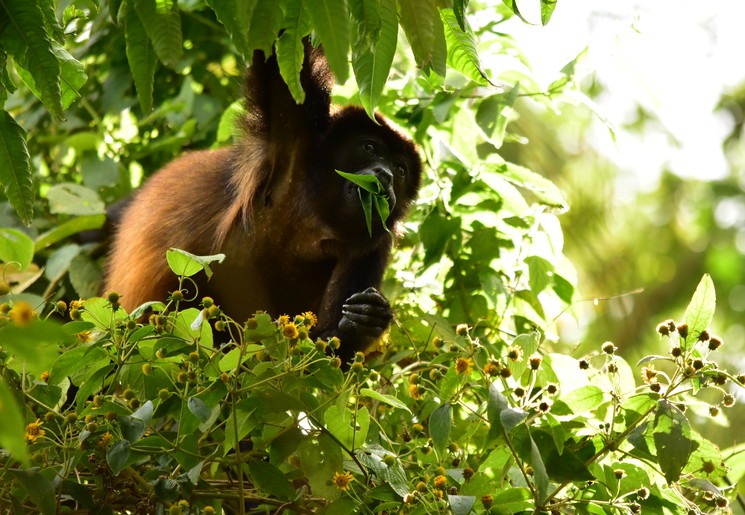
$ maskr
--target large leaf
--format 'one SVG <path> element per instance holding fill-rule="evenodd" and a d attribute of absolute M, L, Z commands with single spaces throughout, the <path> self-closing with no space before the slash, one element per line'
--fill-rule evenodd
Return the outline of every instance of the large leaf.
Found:
<path fill-rule="evenodd" d="M 248 467 L 256 485 L 268 493 L 281 499 L 289 500 L 294 497 L 295 490 L 291 483 L 284 475 L 281 470 L 269 463 L 255 459 L 249 462 Z"/>
<path fill-rule="evenodd" d="M 25 270 L 31 262 L 34 252 L 34 247 L 33 242 L 29 236 L 15 229 L 0 229 L 0 262 L 16 262 L 20 264 L 20 269 Z"/>
<path fill-rule="evenodd" d="M 133 0 L 135 9 L 140 19 L 160 61 L 170 67 L 175 67 L 182 55 L 183 49 L 180 12 L 176 0 Z"/>
<path fill-rule="evenodd" d="M 301 0 L 287 0 L 286 10 L 283 33 L 276 44 L 276 54 L 280 72 L 296 102 L 301 103 L 305 100 L 305 92 L 302 86 L 300 76 L 304 59 L 304 47 L 302 39 L 310 30 L 307 13 Z"/>
<path fill-rule="evenodd" d="M 246 59 L 250 57 L 246 45 L 245 25 L 246 19 L 238 14 L 238 9 L 237 2 L 239 1 L 244 5 L 249 3 L 242 0 L 206 0 L 207 5 L 214 10 L 217 18 L 223 25 L 239 53 Z"/>
<path fill-rule="evenodd" d="M 683 468 L 688 461 L 692 447 L 691 432 L 690 424 L 684 414 L 675 406 L 667 400 L 660 400 L 654 421 L 653 432 L 654 441 L 657 452 L 658 464 L 664 475 L 666 480 L 670 483 L 677 481 Z"/>
<path fill-rule="evenodd" d="M 18 215 L 25 224 L 30 225 L 33 214 L 33 205 L 34 195 L 28 150 L 26 144 L 26 133 L 7 111 L 0 110 L 0 183 L 3 187 L 5 194 Z"/>
<path fill-rule="evenodd" d="M 133 0 L 123 3 L 124 19 L 124 28 L 127 58 L 134 81 L 142 112 L 148 114 L 153 108 L 153 91 L 154 77 L 157 65 L 157 59 L 154 48 L 147 36 L 145 28 L 135 10 L 134 6 L 130 4 Z"/>
<path fill-rule="evenodd" d="M 360 91 L 360 101 L 370 117 L 374 117 L 374 110 L 386 83 L 390 70 L 397 45 L 398 23 L 395 0 L 381 0 L 378 13 L 372 13 L 373 9 L 363 10 L 364 19 L 358 21 L 365 30 L 361 29 L 353 49 L 352 62 L 356 80 Z M 370 18 L 375 18 L 375 14 L 379 23 L 379 29 L 374 37 L 371 34 L 373 22 Z"/>
<path fill-rule="evenodd" d="M 473 33 L 464 19 L 465 28 L 462 28 L 452 9 L 440 9 L 440 15 L 443 23 L 448 50 L 448 64 L 468 78 L 482 85 L 493 84 L 491 80 L 481 66 L 476 47 L 476 41 Z"/>
<path fill-rule="evenodd" d="M 6 383 L 4 379 L 0 378 L 0 418 L 3 422 L 0 426 L 0 446 L 8 450 L 13 458 L 26 463 L 27 459 L 26 448 L 24 440 L 24 421 L 21 409 L 11 389 Z"/>
<path fill-rule="evenodd" d="M 429 421 L 429 428 L 430 436 L 439 456 L 442 457 L 449 442 L 449 437 L 452 424 L 452 406 L 449 402 L 436 407 L 430 416 Z"/>
<path fill-rule="evenodd" d="M 419 67 L 424 68 L 431 64 L 433 59 L 436 40 L 436 32 L 439 20 L 439 15 L 435 6 L 433 0 L 398 0 L 400 22 L 411 47 Z"/>
<path fill-rule="evenodd" d="M 43 13 L 37 1 L 33 0 L 8 0 L 2 2 L 8 23 L 0 33 L 0 46 L 15 60 L 17 67 L 27 71 L 34 82 L 33 91 L 37 92 L 45 106 L 58 120 L 63 118 L 62 94 L 60 86 L 60 64 L 53 52 L 52 43 L 43 20 Z"/>
<path fill-rule="evenodd" d="M 713 282 L 709 274 L 704 274 L 696 289 L 684 315 L 684 321 L 688 326 L 688 336 L 685 343 L 696 342 L 701 331 L 708 330 L 714 315 L 716 304 L 716 295 Z"/>
<path fill-rule="evenodd" d="M 247 29 L 245 29 L 247 36 L 247 47 L 249 50 L 254 49 L 260 49 L 267 55 L 271 54 L 273 45 L 282 26 L 283 18 L 282 1 L 276 0 L 269 2 L 261 0 L 242 1 L 249 6 L 250 12 L 250 21 Z"/>
<path fill-rule="evenodd" d="M 54 486 L 47 478 L 40 474 L 38 469 L 23 470 L 9 469 L 7 472 L 23 486 L 29 495 L 29 499 L 32 503 L 40 508 L 42 514 L 47 515 L 53 515 L 57 513 L 56 506 L 56 498 Z"/>
<path fill-rule="evenodd" d="M 308 10 L 316 32 L 322 44 L 330 66 L 338 82 L 342 84 L 347 80 L 349 72 L 347 59 L 350 43 L 350 19 L 346 2 L 340 2 L 336 0 L 308 0 Z"/>

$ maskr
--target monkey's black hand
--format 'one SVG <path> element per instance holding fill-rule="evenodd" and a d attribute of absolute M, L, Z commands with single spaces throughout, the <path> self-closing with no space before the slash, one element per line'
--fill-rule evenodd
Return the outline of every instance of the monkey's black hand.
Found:
<path fill-rule="evenodd" d="M 381 336 L 388 327 L 393 316 L 387 299 L 374 288 L 370 287 L 363 291 L 350 296 L 342 307 L 342 317 L 338 325 L 340 332 L 368 345 Z"/>

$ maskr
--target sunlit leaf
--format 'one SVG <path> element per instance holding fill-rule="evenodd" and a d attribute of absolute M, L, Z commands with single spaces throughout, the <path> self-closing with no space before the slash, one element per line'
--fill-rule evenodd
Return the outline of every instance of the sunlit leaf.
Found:
<path fill-rule="evenodd" d="M 183 53 L 183 47 L 181 27 L 181 15 L 176 0 L 131 0 L 134 4 L 134 8 L 141 21 L 159 59 L 164 64 L 172 68 L 177 64 Z"/>
<path fill-rule="evenodd" d="M 688 336 L 685 344 L 690 345 L 698 339 L 699 334 L 703 331 L 710 329 L 710 325 L 713 318 L 716 305 L 716 294 L 713 282 L 709 274 L 704 274 L 696 289 L 684 315 L 684 321 L 688 326 Z"/>
<path fill-rule="evenodd" d="M 677 481 L 683 468 L 688 461 L 692 445 L 690 424 L 684 414 L 675 406 L 667 400 L 661 400 L 655 415 L 653 433 L 654 441 L 657 452 L 658 464 L 664 475 L 666 480 L 670 483 Z"/>

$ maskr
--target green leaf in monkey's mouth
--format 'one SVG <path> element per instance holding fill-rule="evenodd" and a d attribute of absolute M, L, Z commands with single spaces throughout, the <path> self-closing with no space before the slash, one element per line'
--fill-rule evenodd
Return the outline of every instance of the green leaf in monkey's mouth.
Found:
<path fill-rule="evenodd" d="M 366 222 L 368 232 L 372 237 L 372 210 L 373 206 L 378 214 L 386 231 L 390 232 L 386 225 L 386 220 L 390 214 L 389 197 L 385 194 L 385 189 L 376 175 L 366 174 L 357 174 L 342 172 L 336 169 L 336 173 L 350 181 L 358 187 L 358 192 Z"/>

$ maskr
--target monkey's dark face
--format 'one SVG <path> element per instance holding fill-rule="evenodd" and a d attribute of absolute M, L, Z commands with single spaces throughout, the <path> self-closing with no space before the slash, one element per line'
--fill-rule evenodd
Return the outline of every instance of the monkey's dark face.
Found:
<path fill-rule="evenodd" d="M 334 228 L 341 237 L 369 238 L 358 186 L 335 172 L 336 170 L 354 175 L 374 175 L 379 181 L 383 190 L 381 194 L 387 197 L 390 211 L 386 224 L 390 230 L 403 217 L 408 207 L 416 197 L 420 182 L 421 162 L 415 146 L 411 141 L 394 130 L 382 116 L 378 118 L 379 124 L 372 121 L 362 108 L 345 108 L 333 116 L 328 132 L 324 134 L 311 157 L 311 161 L 319 164 L 309 176 L 311 197 L 318 200 L 326 207 L 322 213 L 329 226 Z M 380 235 L 384 233 L 378 213 L 373 208 L 372 235 Z"/>
<path fill-rule="evenodd" d="M 398 199 L 398 195 L 404 192 L 410 165 L 405 156 L 394 154 L 385 141 L 376 135 L 363 133 L 348 135 L 340 142 L 333 159 L 335 169 L 345 172 L 360 175 L 371 175 L 377 178 L 383 189 L 382 194 L 387 198 L 390 211 L 394 210 Z M 352 204 L 359 203 L 358 188 L 353 182 L 347 181 L 344 185 L 344 201 Z"/>

